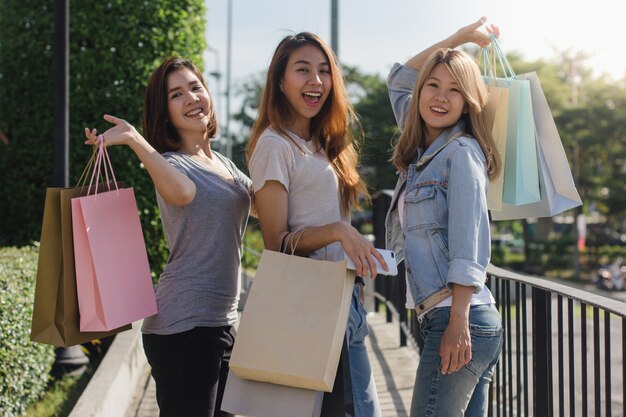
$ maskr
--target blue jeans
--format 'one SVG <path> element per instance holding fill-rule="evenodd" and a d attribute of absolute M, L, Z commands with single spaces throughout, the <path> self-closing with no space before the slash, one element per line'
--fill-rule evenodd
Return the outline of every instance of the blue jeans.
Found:
<path fill-rule="evenodd" d="M 425 342 L 417 372 L 413 394 L 410 417 L 487 417 L 488 389 L 502 346 L 503 333 L 500 314 L 493 305 L 477 305 L 470 307 L 470 314 L 469 318 L 471 339 L 472 359 L 468 364 L 455 373 L 442 375 L 439 351 L 441 340 L 450 318 L 450 307 L 435 308 L 424 315 L 421 321 L 421 331 Z"/>
<path fill-rule="evenodd" d="M 366 317 L 367 312 L 361 304 L 360 299 L 360 289 L 358 285 L 355 285 L 352 297 L 349 317 L 346 331 L 352 390 L 354 405 L 354 417 L 382 417 L 378 400 L 376 388 L 364 341 L 368 333 Z"/>

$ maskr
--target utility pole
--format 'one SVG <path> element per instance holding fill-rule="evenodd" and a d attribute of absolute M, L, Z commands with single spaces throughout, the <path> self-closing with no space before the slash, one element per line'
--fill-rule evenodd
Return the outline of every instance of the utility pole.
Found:
<path fill-rule="evenodd" d="M 69 94 L 68 90 L 69 82 L 69 0 L 54 0 L 54 25 L 53 86 L 54 143 L 53 150 L 53 169 L 54 187 L 68 187 L 69 181 L 68 157 L 69 153 Z"/>
<path fill-rule="evenodd" d="M 219 50 L 207 44 L 207 51 L 211 52 L 215 57 L 215 61 L 214 70 L 207 73 L 207 76 L 212 76 L 215 80 L 215 90 L 211 92 L 211 95 L 214 99 L 214 110 L 217 115 L 218 124 L 220 128 L 224 126 L 224 118 L 225 112 L 223 104 L 223 99 L 224 93 L 221 84 L 222 74 L 221 70 Z M 219 151 L 226 153 L 225 148 L 226 146 L 225 137 L 220 131 L 220 147 Z"/>
<path fill-rule="evenodd" d="M 331 47 L 336 55 L 337 59 L 339 55 L 339 41 L 338 36 L 339 38 L 338 29 L 338 6 L 339 0 L 331 0 Z"/>
<path fill-rule="evenodd" d="M 563 56 L 569 67 L 569 81 L 571 90 L 571 103 L 572 107 L 578 107 L 579 101 L 578 85 L 579 81 L 578 64 L 586 57 L 580 53 L 574 56 L 568 54 Z M 579 242 L 580 234 L 578 228 L 579 216 L 583 216 L 582 207 L 579 206 L 574 209 L 574 221 L 573 225 L 574 243 L 573 259 L 574 279 L 580 280 L 581 271 Z M 577 187 L 580 182 L 580 151 L 578 143 L 578 135 L 575 134 L 573 145 L 573 174 L 575 183 Z"/>
<path fill-rule="evenodd" d="M 233 146 L 229 128 L 230 120 L 231 116 L 230 111 L 231 85 L 231 74 L 232 40 L 232 0 L 228 0 L 227 32 L 227 52 L 226 75 L 226 118 L 224 130 L 225 131 L 226 147 L 226 157 L 230 159 L 232 156 L 232 146 Z"/>
<path fill-rule="evenodd" d="M 55 0 L 53 8 L 54 16 L 53 65 L 53 179 L 55 187 L 69 187 L 69 181 L 69 52 L 69 0 Z M 56 358 L 53 367 L 52 372 L 58 375 L 72 371 L 81 374 L 85 371 L 89 361 L 79 345 L 65 348 L 60 347 L 55 349 Z"/>

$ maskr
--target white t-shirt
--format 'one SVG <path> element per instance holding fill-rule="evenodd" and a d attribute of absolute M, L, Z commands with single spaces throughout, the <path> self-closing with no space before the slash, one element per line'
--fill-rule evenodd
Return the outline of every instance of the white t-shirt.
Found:
<path fill-rule="evenodd" d="M 280 182 L 288 192 L 288 225 L 290 232 L 307 228 L 321 226 L 341 220 L 349 222 L 349 215 L 342 214 L 339 184 L 338 178 L 324 151 L 316 141 L 307 141 L 293 133 L 286 137 L 268 127 L 259 138 L 249 163 L 249 169 L 255 193 L 261 190 L 267 181 L 272 180 Z M 344 260 L 342 245 L 338 242 L 333 243 L 310 254 L 310 258 L 337 261 Z"/>
<path fill-rule="evenodd" d="M 473 294 L 470 305 L 475 305 L 494 304 L 495 300 L 487 287 L 484 285 L 481 291 Z M 403 189 L 398 197 L 398 215 L 401 226 L 403 225 L 404 217 L 404 208 L 406 189 Z M 410 290 L 409 285 L 408 276 L 405 275 L 406 283 L 406 309 L 415 309 L 415 303 Z M 433 308 L 440 307 L 448 307 L 452 305 L 452 297 L 450 296 L 433 307 Z"/>

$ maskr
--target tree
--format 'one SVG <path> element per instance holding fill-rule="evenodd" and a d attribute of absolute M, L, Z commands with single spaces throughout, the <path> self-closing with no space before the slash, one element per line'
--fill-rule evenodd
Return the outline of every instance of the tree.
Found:
<path fill-rule="evenodd" d="M 75 1 L 70 5 L 70 184 L 75 185 L 92 151 L 83 144 L 83 127 L 97 127 L 100 132 L 108 128 L 101 115 L 105 112 L 127 119 L 141 131 L 143 96 L 149 74 L 166 56 L 177 55 L 190 57 L 202 68 L 202 54 L 205 48 L 205 8 L 203 0 L 158 0 L 134 1 L 110 0 L 106 2 Z M 3 174 L 3 188 L 0 194 L 0 245 L 23 245 L 39 240 L 45 190 L 52 182 L 52 66 L 53 12 L 51 2 L 42 0 L 4 0 L 0 19 L 0 128 L 10 140 L 10 145 L 0 147 L 0 170 Z M 166 252 L 152 184 L 146 172 L 129 149 L 114 147 L 110 152 L 117 176 L 128 185 L 134 187 L 152 266 L 157 268 L 165 260 Z"/>
<path fill-rule="evenodd" d="M 347 85 L 353 102 L 360 121 L 363 137 L 361 149 L 361 160 L 362 170 L 370 190 L 393 189 L 397 179 L 396 169 L 392 165 L 390 161 L 392 153 L 393 141 L 399 133 L 391 107 L 386 82 L 380 76 L 363 73 L 356 68 L 345 66 L 344 71 Z"/>

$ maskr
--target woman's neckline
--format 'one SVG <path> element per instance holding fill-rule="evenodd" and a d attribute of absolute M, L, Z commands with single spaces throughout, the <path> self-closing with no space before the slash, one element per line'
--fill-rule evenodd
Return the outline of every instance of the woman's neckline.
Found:
<path fill-rule="evenodd" d="M 311 135 L 308 139 L 301 136 L 301 135 L 290 129 L 285 129 L 287 132 L 293 135 L 299 139 L 307 143 L 312 141 L 312 137 Z"/>
<path fill-rule="evenodd" d="M 228 172 L 229 176 L 225 176 L 220 174 L 217 170 L 207 165 L 194 157 L 199 155 L 192 155 L 184 152 L 180 152 L 181 155 L 183 155 L 204 171 L 211 174 L 232 185 L 237 183 L 237 179 L 234 173 L 225 161 L 221 157 L 217 152 L 212 150 L 212 156 L 211 160 L 216 160 L 219 165 L 225 169 L 225 172 Z"/>

